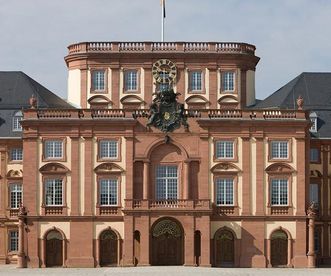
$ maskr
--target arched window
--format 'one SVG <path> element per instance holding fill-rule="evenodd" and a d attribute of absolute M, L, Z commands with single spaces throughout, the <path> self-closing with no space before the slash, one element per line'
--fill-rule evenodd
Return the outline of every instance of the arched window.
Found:
<path fill-rule="evenodd" d="M 22 131 L 22 127 L 20 123 L 20 122 L 23 118 L 23 113 L 20 111 L 18 111 L 15 113 L 14 114 L 12 122 L 12 130 L 15 131 Z"/>

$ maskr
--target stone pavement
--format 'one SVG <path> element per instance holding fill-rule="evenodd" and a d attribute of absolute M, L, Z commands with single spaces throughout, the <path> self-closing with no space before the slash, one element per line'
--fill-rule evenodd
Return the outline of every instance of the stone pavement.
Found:
<path fill-rule="evenodd" d="M 117 268 L 90 268 L 86 269 L 66 268 L 31 269 L 16 269 L 16 267 L 12 265 L 0 265 L 0 276 L 23 276 L 27 275 L 36 276 L 42 275 L 53 276 L 61 275 L 62 276 L 92 276 L 96 275 L 101 276 L 108 276 L 106 275 L 115 276 L 203 276 L 207 275 L 214 276 L 275 276 L 279 275 L 282 276 L 331 276 L 331 268 L 305 269 L 285 269 L 287 268 L 276 269 L 272 268 L 268 269 L 256 269 L 234 268 L 204 268 L 175 266 L 167 267 L 151 267 Z"/>

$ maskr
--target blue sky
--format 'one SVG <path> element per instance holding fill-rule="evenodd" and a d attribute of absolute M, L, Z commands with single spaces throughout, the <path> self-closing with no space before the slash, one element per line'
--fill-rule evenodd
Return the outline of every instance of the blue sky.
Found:
<path fill-rule="evenodd" d="M 257 49 L 256 53 L 261 59 L 257 67 L 256 82 L 257 97 L 263 99 L 303 71 L 322 72 L 331 71 L 331 1 L 327 0 L 166 0 L 166 9 L 167 15 L 165 37 L 165 41 L 216 41 L 224 42 L 231 41 L 246 42 L 256 45 Z M 62 97 L 66 97 L 67 83 L 67 70 L 63 58 L 67 53 L 67 45 L 81 41 L 160 41 L 161 11 L 159 0 L 0 0 L 0 71 L 23 71 Z"/>

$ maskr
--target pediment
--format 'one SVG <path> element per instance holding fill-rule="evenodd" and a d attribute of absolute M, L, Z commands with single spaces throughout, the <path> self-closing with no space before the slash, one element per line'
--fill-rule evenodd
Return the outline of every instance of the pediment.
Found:
<path fill-rule="evenodd" d="M 237 167 L 237 166 L 232 163 L 224 162 L 217 164 L 211 168 L 211 172 L 215 174 L 220 173 L 238 173 L 242 171 Z"/>
<path fill-rule="evenodd" d="M 121 103 L 124 104 L 139 103 L 143 103 L 144 101 L 139 97 L 135 95 L 128 95 L 121 98 Z"/>
<path fill-rule="evenodd" d="M 107 104 L 112 103 L 111 100 L 106 97 L 107 96 L 101 95 L 98 95 L 94 96 L 88 99 L 89 104 Z"/>
<path fill-rule="evenodd" d="M 227 103 L 238 103 L 238 100 L 236 96 L 232 95 L 225 95 L 223 96 L 218 99 L 218 103 L 221 103 L 219 104 L 224 103 L 222 104 Z"/>
<path fill-rule="evenodd" d="M 40 168 L 39 171 L 43 174 L 64 174 L 69 172 L 70 170 L 65 166 L 59 163 L 48 163 Z"/>
<path fill-rule="evenodd" d="M 209 102 L 206 98 L 200 95 L 193 95 L 189 97 L 185 100 L 187 104 L 205 104 Z"/>
<path fill-rule="evenodd" d="M 107 163 L 103 163 L 97 166 L 94 170 L 96 174 L 119 174 L 123 172 L 124 172 L 123 168 L 122 168 L 118 165 L 114 163 L 108 162 Z"/>
<path fill-rule="evenodd" d="M 6 175 L 7 179 L 15 179 L 22 178 L 23 176 L 23 171 L 21 170 L 9 170 Z"/>
<path fill-rule="evenodd" d="M 268 173 L 282 173 L 280 174 L 293 173 L 295 171 L 290 165 L 281 163 L 274 163 L 276 164 L 271 164 L 271 165 L 267 167 L 265 171 Z"/>

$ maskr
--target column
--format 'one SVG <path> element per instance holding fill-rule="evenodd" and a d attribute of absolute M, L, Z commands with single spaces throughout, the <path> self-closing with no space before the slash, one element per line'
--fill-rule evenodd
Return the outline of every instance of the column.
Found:
<path fill-rule="evenodd" d="M 71 137 L 71 206 L 67 206 L 70 208 L 70 215 L 75 216 L 79 215 L 80 196 L 79 181 L 79 169 L 80 165 L 79 154 L 79 137 Z"/>
<path fill-rule="evenodd" d="M 133 153 L 134 155 L 133 141 L 134 137 L 133 136 L 132 130 L 128 130 L 130 132 L 125 135 L 126 157 L 126 173 L 125 178 L 126 182 L 125 191 L 125 199 L 133 199 Z"/>
<path fill-rule="evenodd" d="M 315 220 L 317 213 L 317 207 L 315 203 L 312 203 L 309 207 L 307 212 L 309 220 L 308 229 L 308 254 L 307 252 L 308 260 L 308 268 L 314 268 L 316 267 L 316 263 L 315 244 L 314 236 L 315 228 Z"/>
<path fill-rule="evenodd" d="M 250 215 L 251 213 L 251 208 L 250 200 L 251 202 L 250 189 L 250 157 L 251 159 L 250 152 L 250 138 L 249 136 L 247 137 L 242 137 L 242 158 L 243 162 L 242 185 L 242 198 L 243 196 L 242 205 L 242 215 Z"/>
<path fill-rule="evenodd" d="M 192 216 L 190 216 L 186 218 L 183 224 L 185 234 L 184 238 L 185 236 L 184 245 L 185 243 L 184 250 L 185 254 L 184 257 L 185 257 L 184 261 L 184 265 L 187 266 L 193 266 L 195 262 L 194 261 L 194 217 Z"/>
<path fill-rule="evenodd" d="M 310 169 L 306 167 L 306 142 L 305 138 L 301 137 L 303 138 L 297 138 L 297 179 L 296 183 L 297 187 L 297 208 L 296 215 L 298 216 L 300 215 L 305 216 L 305 210 L 306 212 L 305 206 L 306 196 L 305 192 L 307 187 L 308 187 L 307 182 L 306 173 L 308 173 Z"/>
<path fill-rule="evenodd" d="M 144 162 L 143 173 L 143 198 L 144 200 L 148 200 L 149 192 L 149 187 L 150 170 L 150 164 L 149 160 L 145 160 Z"/>
<path fill-rule="evenodd" d="M 188 165 L 190 165 L 189 161 L 184 161 L 183 168 L 183 198 L 184 200 L 188 200 L 189 198 L 189 192 L 190 194 L 189 187 L 189 178 L 190 170 L 189 172 L 190 166 Z"/>
<path fill-rule="evenodd" d="M 25 266 L 25 262 L 24 243 L 24 224 L 25 212 L 25 208 L 21 206 L 20 206 L 19 210 L 18 219 L 19 219 L 18 226 L 18 240 L 19 238 L 18 245 L 18 253 L 17 264 L 17 268 L 24 268 Z"/>
<path fill-rule="evenodd" d="M 211 266 L 210 253 L 211 248 L 210 225 L 210 217 L 208 216 L 202 216 L 201 221 L 200 231 L 201 233 L 201 253 L 200 266 L 205 267 L 209 267 Z"/>
<path fill-rule="evenodd" d="M 84 166 L 85 170 L 84 177 L 84 216 L 87 216 L 92 215 L 92 210 L 95 206 L 92 207 L 92 199 L 93 195 L 92 180 L 93 172 L 92 174 L 93 165 L 93 161 L 92 157 L 93 151 L 92 137 L 84 137 L 85 139 L 85 162 Z"/>
<path fill-rule="evenodd" d="M 139 219 L 141 220 L 140 239 L 140 261 L 139 266 L 149 266 L 150 264 L 150 221 L 149 216 L 145 215 L 147 216 L 143 216 Z"/>
<path fill-rule="evenodd" d="M 264 170 L 264 148 L 263 137 L 256 137 L 256 215 L 259 216 L 264 215 L 265 204 L 264 203 L 264 184 L 263 180 Z"/>
<path fill-rule="evenodd" d="M 125 217 L 124 215 L 124 231 L 123 250 L 123 265 L 126 266 L 132 266 L 134 265 L 133 254 L 133 245 L 134 247 L 133 240 L 133 234 L 134 220 L 133 216 L 126 215 Z"/>

